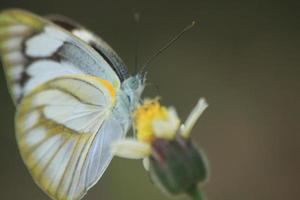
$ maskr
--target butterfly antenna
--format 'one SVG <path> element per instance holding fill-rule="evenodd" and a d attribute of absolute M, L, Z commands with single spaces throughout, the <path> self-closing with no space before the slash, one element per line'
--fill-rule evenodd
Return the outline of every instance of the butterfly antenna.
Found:
<path fill-rule="evenodd" d="M 149 58 L 143 66 L 140 72 L 144 80 L 145 73 L 146 75 L 146 70 L 150 63 L 163 52 L 168 48 L 176 41 L 186 32 L 192 28 L 195 24 L 197 22 L 193 21 L 192 22 L 192 23 L 188 25 L 178 33 L 174 36 L 163 46 L 153 55 Z"/>
<path fill-rule="evenodd" d="M 134 72 L 137 73 L 138 69 L 138 58 L 139 42 L 139 27 L 140 19 L 140 15 L 137 11 L 135 14 L 134 12 L 134 19 L 136 23 L 136 28 L 135 43 L 135 51 L 134 66 Z"/>

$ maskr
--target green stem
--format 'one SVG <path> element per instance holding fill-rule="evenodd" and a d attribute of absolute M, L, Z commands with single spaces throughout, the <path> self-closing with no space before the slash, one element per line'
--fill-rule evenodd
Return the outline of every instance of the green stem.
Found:
<path fill-rule="evenodd" d="M 190 189 L 187 191 L 188 195 L 190 196 L 192 200 L 204 200 L 204 198 L 202 194 L 198 189 L 196 185 L 194 186 Z"/>

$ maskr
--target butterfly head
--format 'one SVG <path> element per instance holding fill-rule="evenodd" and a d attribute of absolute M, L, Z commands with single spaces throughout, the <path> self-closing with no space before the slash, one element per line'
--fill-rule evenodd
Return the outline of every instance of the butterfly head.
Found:
<path fill-rule="evenodd" d="M 140 98 L 145 86 L 145 76 L 139 73 L 137 75 L 129 77 L 129 78 L 125 80 L 122 86 L 124 91 L 128 98 L 130 103 L 133 107 L 132 109 L 134 109 L 135 105 L 139 102 Z"/>

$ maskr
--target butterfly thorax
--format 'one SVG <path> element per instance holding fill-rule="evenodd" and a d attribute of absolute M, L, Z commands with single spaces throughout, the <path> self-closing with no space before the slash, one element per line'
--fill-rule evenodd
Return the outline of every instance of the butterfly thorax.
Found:
<path fill-rule="evenodd" d="M 121 123 L 126 133 L 129 128 L 131 124 L 132 120 L 132 114 L 133 112 L 136 108 L 139 103 L 140 97 L 142 92 L 144 88 L 144 84 L 142 79 L 140 75 L 135 75 L 137 76 L 132 76 L 124 81 L 122 84 L 121 88 L 117 93 L 117 100 L 113 110 L 112 111 L 113 118 L 114 118 Z"/>

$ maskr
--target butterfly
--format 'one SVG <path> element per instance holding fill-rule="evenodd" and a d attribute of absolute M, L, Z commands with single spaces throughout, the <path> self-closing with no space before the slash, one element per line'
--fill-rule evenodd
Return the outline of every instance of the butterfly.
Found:
<path fill-rule="evenodd" d="M 101 177 L 108 166 L 113 156 L 110 150 L 111 143 L 125 136 L 132 123 L 132 113 L 139 101 L 144 87 L 145 77 L 140 73 L 131 77 L 124 63 L 111 47 L 100 38 L 79 24 L 66 18 L 57 16 L 41 17 L 27 11 L 15 9 L 0 11 L 0 49 L 1 61 L 5 72 L 9 90 L 16 107 L 15 126 L 16 138 L 22 159 L 37 185 L 49 196 L 53 199 L 81 199 L 86 193 Z"/>

